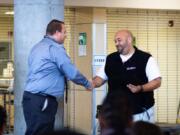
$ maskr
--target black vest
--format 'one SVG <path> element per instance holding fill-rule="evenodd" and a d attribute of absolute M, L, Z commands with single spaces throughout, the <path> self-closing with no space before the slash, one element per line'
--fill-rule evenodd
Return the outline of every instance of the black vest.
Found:
<path fill-rule="evenodd" d="M 135 47 L 135 52 L 131 57 L 130 59 L 123 63 L 118 52 L 113 53 L 107 56 L 105 68 L 105 72 L 108 78 L 108 92 L 114 92 L 120 90 L 122 90 L 127 96 L 131 104 L 131 106 L 133 110 L 133 114 L 135 114 L 143 112 L 153 106 L 154 104 L 153 92 L 148 92 L 132 93 L 126 86 L 127 84 L 140 85 L 144 84 L 148 82 L 148 79 L 145 71 L 148 60 L 151 55 L 145 52 L 141 51 L 136 48 Z"/>

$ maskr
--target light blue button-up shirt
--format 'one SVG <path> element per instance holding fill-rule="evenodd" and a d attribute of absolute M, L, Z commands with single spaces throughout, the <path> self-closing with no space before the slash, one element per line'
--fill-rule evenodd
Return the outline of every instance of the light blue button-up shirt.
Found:
<path fill-rule="evenodd" d="M 84 77 L 72 63 L 64 48 L 63 44 L 60 44 L 53 40 L 52 38 L 45 36 L 45 38 L 43 39 L 37 44 L 33 47 L 30 53 L 28 61 L 29 70 L 26 83 L 25 90 L 26 91 L 28 91 L 32 93 L 39 93 L 39 92 L 51 95 L 56 97 L 60 97 L 64 95 L 64 91 L 65 77 L 70 80 L 77 84 L 82 85 L 87 88 L 90 88 L 90 84 L 88 80 Z"/>

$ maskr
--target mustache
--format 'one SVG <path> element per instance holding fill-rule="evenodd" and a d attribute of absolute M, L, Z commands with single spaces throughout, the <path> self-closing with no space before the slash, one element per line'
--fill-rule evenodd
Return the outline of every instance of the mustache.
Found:
<path fill-rule="evenodd" d="M 117 46 L 116 44 L 116 48 L 120 55 L 121 53 L 122 55 L 123 50 L 124 50 L 119 43 Z"/>
<path fill-rule="evenodd" d="M 117 46 L 116 44 L 116 48 L 120 48 L 118 47 L 122 48 L 122 45 L 118 44 Z"/>
<path fill-rule="evenodd" d="M 122 44 L 117 44 L 114 46 L 122 46 Z"/>

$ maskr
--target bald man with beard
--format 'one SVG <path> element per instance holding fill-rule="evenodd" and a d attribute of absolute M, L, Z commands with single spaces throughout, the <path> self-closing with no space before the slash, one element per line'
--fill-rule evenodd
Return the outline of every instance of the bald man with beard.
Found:
<path fill-rule="evenodd" d="M 161 86 L 161 77 L 160 73 L 159 68 L 156 61 L 152 56 L 152 55 L 146 52 L 139 50 L 137 47 L 133 46 L 133 37 L 132 33 L 128 30 L 119 30 L 115 35 L 114 40 L 117 51 L 112 53 L 107 56 L 105 65 L 99 70 L 93 80 L 94 87 L 99 87 L 106 82 L 108 83 L 108 93 L 115 92 L 121 90 L 126 94 L 133 110 L 133 117 L 134 121 L 142 120 L 145 121 L 154 122 L 154 95 L 153 91 Z"/>

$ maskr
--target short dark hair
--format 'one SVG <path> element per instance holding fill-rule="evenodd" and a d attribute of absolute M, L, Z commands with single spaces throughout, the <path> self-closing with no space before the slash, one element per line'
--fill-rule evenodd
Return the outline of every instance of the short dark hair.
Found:
<path fill-rule="evenodd" d="M 47 26 L 46 33 L 48 35 L 52 35 L 57 31 L 61 32 L 62 30 L 62 24 L 64 24 L 64 22 L 63 21 L 59 21 L 59 20 L 54 19 L 52 20 L 51 20 Z"/>
<path fill-rule="evenodd" d="M 103 102 L 101 108 L 100 106 L 99 116 L 103 118 L 105 121 L 108 128 L 114 129 L 115 133 L 113 134 L 122 134 L 120 135 L 126 134 L 126 129 L 130 128 L 131 127 L 132 119 L 132 110 L 130 106 L 130 102 L 129 102 L 127 97 L 123 91 L 121 90 L 116 90 L 113 92 L 109 92 Z"/>
<path fill-rule="evenodd" d="M 40 135 L 85 135 L 85 134 L 75 131 L 71 129 L 68 129 L 64 128 L 66 129 L 61 129 L 53 131 L 51 131 Z"/>
<path fill-rule="evenodd" d="M 7 116 L 6 111 L 3 106 L 0 105 L 0 131 L 6 123 Z"/>
<path fill-rule="evenodd" d="M 159 126 L 152 123 L 147 122 L 143 121 L 139 121 L 135 122 L 132 128 L 134 135 L 163 135 L 163 134 Z"/>

